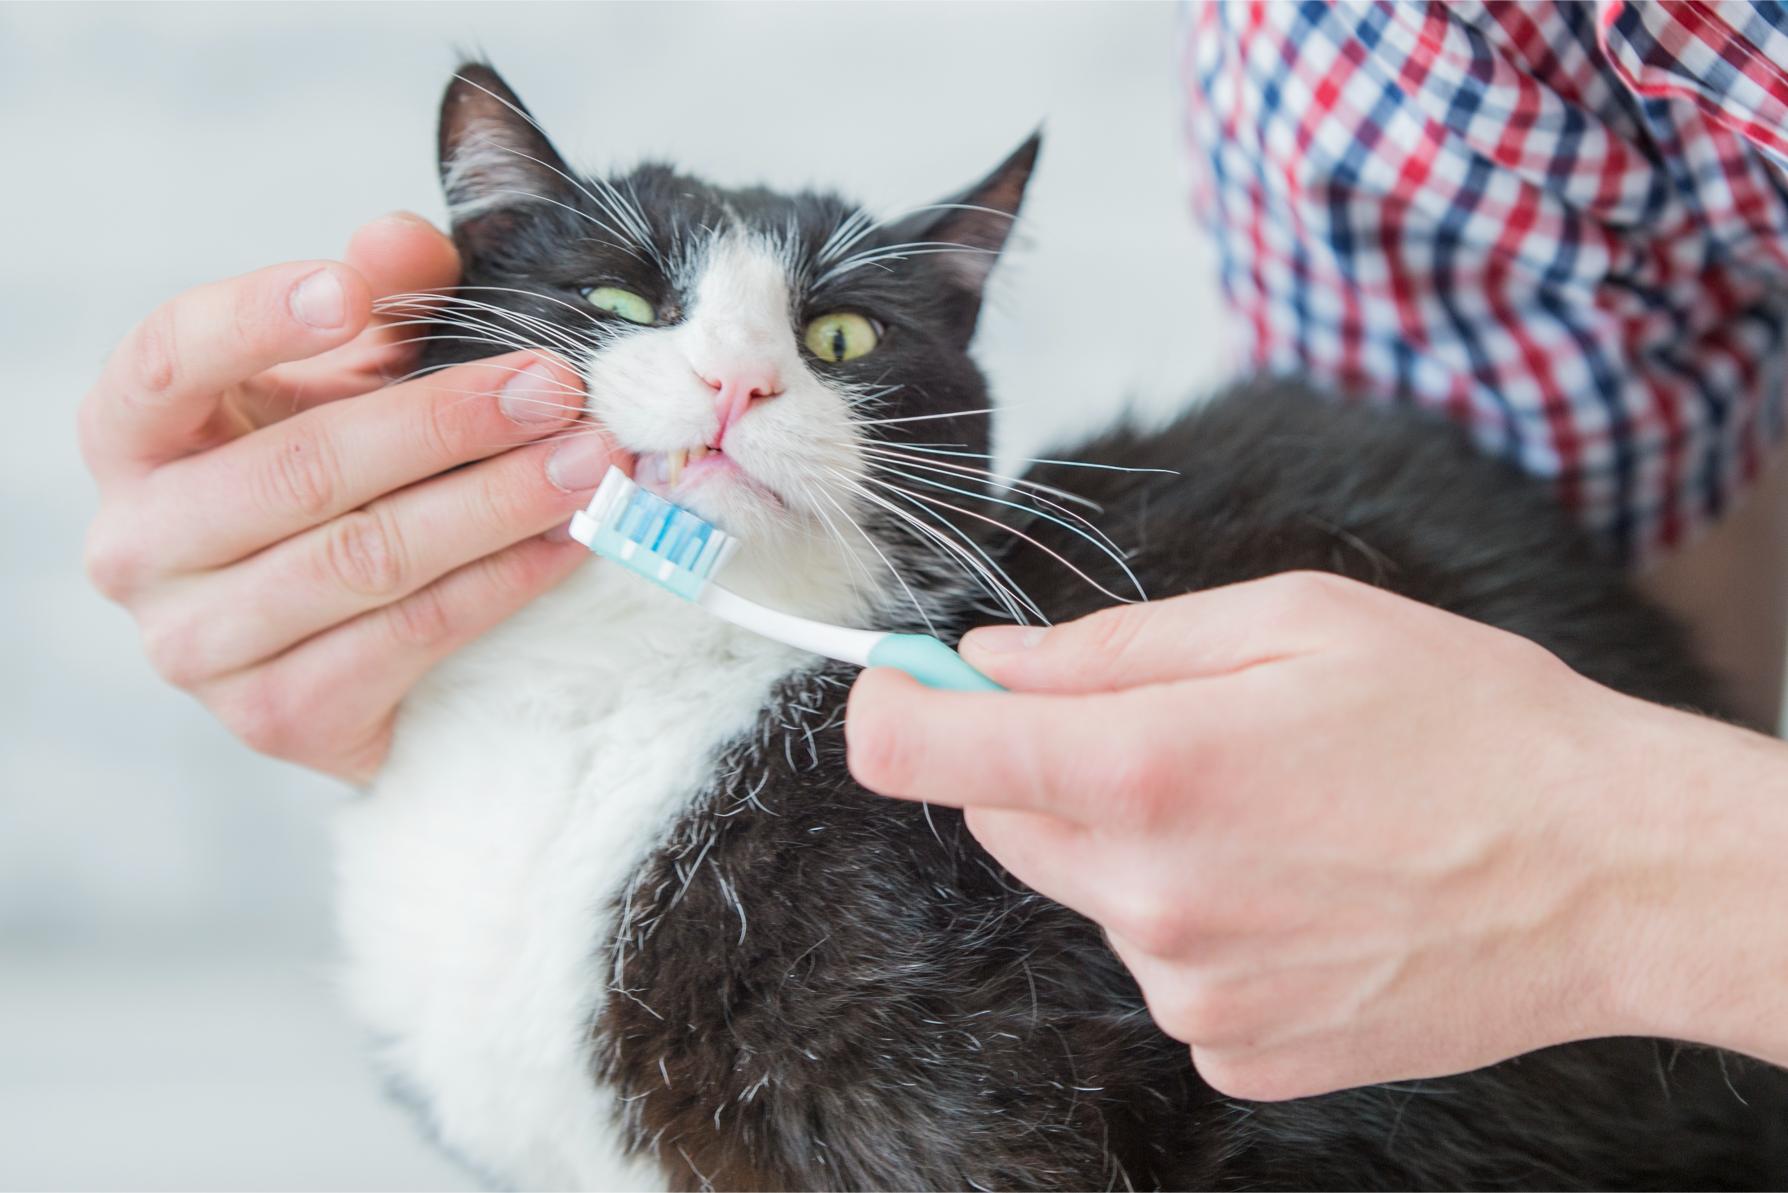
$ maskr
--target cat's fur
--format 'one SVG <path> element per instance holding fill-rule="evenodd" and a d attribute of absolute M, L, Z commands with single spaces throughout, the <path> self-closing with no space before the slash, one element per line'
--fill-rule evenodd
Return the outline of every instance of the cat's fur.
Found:
<path fill-rule="evenodd" d="M 1016 884 L 966 834 L 958 813 L 869 796 L 848 777 L 839 730 L 851 671 L 749 636 L 625 574 L 595 563 L 440 668 L 408 701 L 387 769 L 341 824 L 342 893 L 351 990 L 393 1079 L 447 1148 L 498 1183 L 549 1188 L 1759 1187 L 1788 1181 L 1788 1103 L 1779 1071 L 1671 1043 L 1624 1039 L 1551 1049 L 1476 1073 L 1278 1104 L 1238 1104 L 1200 1083 L 1181 1045 L 1162 1035 L 1094 925 Z M 580 358 L 592 409 L 630 450 L 667 451 L 706 433 L 705 361 L 774 360 L 787 387 L 737 423 L 739 460 L 779 493 L 782 506 L 711 485 L 687 500 L 747 539 L 727 583 L 798 611 L 864 626 L 936 625 L 948 638 L 990 617 L 977 568 L 1064 619 L 1110 602 L 1046 548 L 1116 592 L 1129 583 L 1113 560 L 1046 504 L 1027 514 L 951 468 L 974 460 L 921 453 L 939 440 L 986 452 L 985 386 L 966 353 L 984 280 L 1031 169 L 1034 140 L 958 200 L 884 229 L 831 197 L 722 190 L 659 166 L 578 184 L 493 71 L 467 66 L 444 101 L 441 156 L 470 295 L 491 308 L 432 306 L 456 327 L 432 349 L 435 364 L 541 341 Z M 1031 478 L 1084 494 L 1152 598 L 1297 568 L 1339 572 L 1526 635 L 1594 678 L 1649 699 L 1713 709 L 1718 703 L 1676 629 L 1591 552 L 1532 482 L 1478 457 L 1451 427 L 1325 401 L 1287 383 L 1243 385 L 1156 434 L 1119 429 L 1069 455 L 1167 474 L 1040 467 Z M 932 494 L 1023 531 L 1019 538 L 959 513 L 980 555 L 957 558 L 900 523 L 876 443 L 946 466 L 908 472 L 969 491 Z M 887 327 L 882 347 L 859 360 L 827 366 L 795 348 L 806 319 L 839 308 L 871 314 Z M 639 330 L 577 309 L 582 287 L 624 284 L 656 305 L 662 325 Z M 892 255 L 827 277 L 848 254 L 911 241 L 970 250 Z M 864 236 L 826 259 L 841 226 Z"/>

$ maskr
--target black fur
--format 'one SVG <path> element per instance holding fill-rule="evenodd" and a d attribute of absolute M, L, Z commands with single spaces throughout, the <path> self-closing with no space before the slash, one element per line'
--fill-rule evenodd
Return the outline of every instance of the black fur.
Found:
<path fill-rule="evenodd" d="M 1133 983 L 1090 922 L 1019 886 L 983 853 L 954 812 L 874 798 L 848 778 L 840 729 L 850 669 L 830 666 L 787 681 L 754 734 L 713 760 L 714 783 L 626 891 L 600 973 L 618 975 L 593 1030 L 597 1079 L 619 1087 L 632 1141 L 686 1188 L 1764 1188 L 1788 1183 L 1788 1090 L 1780 1071 L 1713 1052 L 1644 1039 L 1556 1047 L 1463 1077 L 1371 1088 L 1281 1104 L 1243 1104 L 1216 1094 L 1193 1073 L 1185 1049 L 1156 1030 Z M 1059 454 L 1178 475 L 1041 468 L 1035 476 L 1101 502 L 1101 524 L 1155 598 L 1297 568 L 1335 571 L 1533 638 L 1594 679 L 1648 699 L 1712 711 L 1720 705 L 1677 628 L 1591 550 L 1533 481 L 1479 457 L 1455 430 L 1409 414 L 1342 404 L 1286 381 L 1245 384 L 1156 434 L 1123 429 Z M 612 180 L 638 198 L 668 267 L 591 236 L 588 219 L 548 204 L 485 205 L 456 226 L 470 285 L 532 290 L 491 300 L 557 324 L 576 326 L 550 301 L 608 281 L 641 292 L 674 318 L 681 296 L 677 251 L 698 252 L 698 229 L 729 220 L 797 233 L 809 257 L 854 209 L 831 196 L 723 190 L 655 165 Z M 802 289 L 792 321 L 841 306 L 869 313 L 888 328 L 882 349 L 839 369 L 840 379 L 901 384 L 886 412 L 961 417 L 878 428 L 881 435 L 985 450 L 984 383 L 964 351 L 979 307 L 979 277 L 960 263 L 918 255 Z M 864 244 L 928 239 L 998 251 L 1036 152 L 1033 140 L 953 206 L 872 234 Z M 558 155 L 487 97 L 518 104 L 489 69 L 470 67 L 443 105 L 443 162 L 450 165 L 474 128 L 503 131 L 543 163 L 533 186 L 586 215 L 599 209 L 561 177 Z M 1021 540 L 987 534 L 982 543 L 1057 620 L 1089 612 L 1107 599 Z M 933 577 L 929 612 L 958 634 L 979 619 L 961 584 L 884 522 L 876 530 L 920 575 Z M 1114 588 L 1124 583 L 1109 559 L 1040 517 L 1020 526 Z M 438 341 L 435 363 L 487 354 L 501 345 Z M 461 172 L 461 199 L 482 185 Z"/>
<path fill-rule="evenodd" d="M 1238 1105 L 1199 1083 L 1181 1046 L 1154 1029 L 1138 993 L 1090 923 L 1017 886 L 975 845 L 955 812 L 877 800 L 849 780 L 839 731 L 849 669 L 829 669 L 790 689 L 718 770 L 727 776 L 635 886 L 621 949 L 628 998 L 612 1001 L 601 1027 L 604 1078 L 619 1082 L 645 1137 L 677 1141 L 668 1158 L 688 1184 L 733 1188 L 1768 1188 L 1788 1178 L 1788 1089 L 1779 1070 L 1711 1052 L 1642 1039 L 1558 1047 L 1467 1076 L 1373 1088 L 1283 1104 Z M 1182 476 L 1039 471 L 1108 505 L 1108 533 L 1139 548 L 1130 563 L 1156 597 L 1303 567 L 1349 575 L 1535 638 L 1591 677 L 1653 700 L 1709 708 L 1714 698 L 1673 623 L 1635 597 L 1619 572 L 1596 559 L 1540 489 L 1477 455 L 1454 428 L 1323 400 L 1294 384 L 1263 383 L 1237 389 L 1157 435 L 1121 431 L 1075 451 L 1080 460 L 1183 469 Z M 1101 603 L 1039 551 L 1011 551 L 1011 572 L 1032 591 L 1057 593 L 1051 614 L 1070 618 Z M 1096 573 L 1102 559 L 1081 541 L 1040 520 L 1026 529 Z M 699 853 L 703 864 L 684 890 L 685 864 Z"/>

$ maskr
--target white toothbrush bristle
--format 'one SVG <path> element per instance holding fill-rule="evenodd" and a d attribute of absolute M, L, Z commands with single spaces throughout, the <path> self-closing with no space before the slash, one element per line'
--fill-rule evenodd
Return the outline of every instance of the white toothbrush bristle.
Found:
<path fill-rule="evenodd" d="M 618 469 L 610 468 L 585 510 L 573 520 L 573 537 L 596 551 L 626 564 L 640 574 L 692 599 L 733 553 L 738 541 L 702 518 L 641 487 Z M 685 453 L 667 453 L 673 481 L 685 462 Z"/>

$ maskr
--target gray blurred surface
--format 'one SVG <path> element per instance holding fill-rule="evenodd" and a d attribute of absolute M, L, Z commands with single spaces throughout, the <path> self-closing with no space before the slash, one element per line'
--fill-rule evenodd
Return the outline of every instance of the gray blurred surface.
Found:
<path fill-rule="evenodd" d="M 140 657 L 130 622 L 86 589 L 78 549 L 96 500 L 73 447 L 72 412 L 113 342 L 157 302 L 190 285 L 288 258 L 333 255 L 357 223 L 396 206 L 440 216 L 432 159 L 434 105 L 460 46 L 488 53 L 573 158 L 591 165 L 662 154 L 721 181 L 832 184 L 887 210 L 935 199 L 985 172 L 1042 118 L 1048 139 L 1029 205 L 1027 244 L 1001 274 L 979 351 L 1009 409 L 1004 443 L 1024 451 L 1066 428 L 1106 419 L 1126 392 L 1160 409 L 1215 373 L 1218 306 L 1185 206 L 1174 70 L 1176 10 L 1155 4 L 767 6 L 0 6 L 0 338 L 11 424 L 0 442 L 5 554 L 0 606 L 0 1188 L 466 1188 L 383 1099 L 331 994 L 327 815 L 343 794 L 331 783 L 246 753 L 188 699 L 160 685 Z"/>

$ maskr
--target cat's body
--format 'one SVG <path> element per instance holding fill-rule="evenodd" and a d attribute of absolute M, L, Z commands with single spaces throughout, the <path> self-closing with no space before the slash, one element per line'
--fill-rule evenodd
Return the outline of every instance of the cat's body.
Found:
<path fill-rule="evenodd" d="M 503 1185 L 552 1188 L 1761 1187 L 1788 1180 L 1788 1090 L 1779 1071 L 1703 1051 L 1636 1039 L 1563 1047 L 1467 1075 L 1273 1105 L 1237 1105 L 1200 1083 L 1182 1045 L 1161 1034 L 1096 926 L 1016 884 L 968 836 L 956 812 L 872 797 L 849 779 L 840 728 L 850 671 L 746 635 L 618 570 L 595 564 L 439 669 L 410 700 L 380 783 L 341 825 L 343 912 L 353 994 L 393 1079 L 449 1149 Z M 1590 553 L 1531 483 L 1477 457 L 1450 427 L 1320 402 L 1291 386 L 1257 386 L 1227 395 L 1158 434 L 1116 432 L 1071 454 L 1148 473 L 1041 467 L 1032 478 L 1086 495 L 1151 598 L 1298 568 L 1340 572 L 1535 638 L 1591 677 L 1650 699 L 1713 708 L 1714 699 L 1676 630 Z M 615 360 L 636 385 L 653 343 L 676 344 L 700 377 L 720 310 L 770 310 L 749 351 L 773 355 L 781 307 L 804 321 L 797 212 L 781 242 L 740 236 L 762 198 L 679 182 L 707 199 L 709 245 L 668 269 L 684 321 L 595 345 L 587 363 L 592 407 L 643 452 L 674 447 L 637 412 L 608 404 Z M 928 619 L 948 638 L 985 619 L 967 583 L 897 547 L 888 516 L 862 537 L 899 559 L 916 592 L 861 582 L 877 555 L 811 536 L 749 538 L 727 581 L 799 612 L 890 629 Z M 1015 525 L 1028 541 L 977 523 L 973 554 L 1058 621 L 1110 602 L 1049 552 L 1113 589 L 1127 583 L 1118 564 L 1046 506 L 1027 514 L 954 495 Z M 948 334 L 926 340 L 925 319 L 961 324 L 965 300 L 939 272 L 946 300 L 907 306 L 872 289 L 828 302 L 885 313 L 889 370 L 915 350 L 921 419 L 966 419 L 981 391 Z M 473 282 L 511 286 L 541 269 L 512 246 L 546 234 L 489 198 L 468 203 L 463 129 L 456 131 L 461 237 Z M 793 382 L 785 355 L 777 393 L 738 424 L 741 466 L 777 477 L 775 452 L 813 426 L 805 451 L 824 451 L 827 411 Z M 863 484 L 878 450 L 923 451 L 925 438 L 883 422 L 872 444 L 827 466 Z M 1009 164 L 964 200 L 964 210 L 1016 209 Z M 980 424 L 948 423 L 950 441 L 985 451 Z M 802 508 L 798 488 L 781 490 L 790 518 Z M 798 366 L 825 381 L 830 357 Z M 928 240 L 965 239 L 952 223 Z M 504 122 L 487 107 L 481 137 Z"/>

